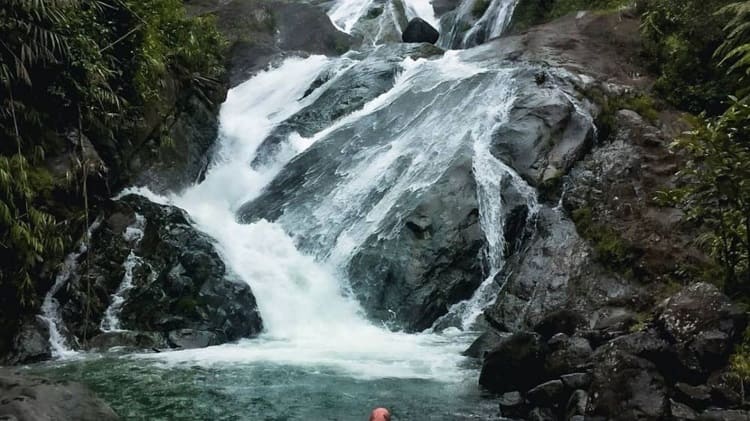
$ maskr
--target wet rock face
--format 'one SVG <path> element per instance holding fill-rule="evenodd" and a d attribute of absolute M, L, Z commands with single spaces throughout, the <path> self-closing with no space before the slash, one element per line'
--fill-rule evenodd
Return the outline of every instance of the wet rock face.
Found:
<path fill-rule="evenodd" d="M 119 419 L 112 409 L 87 388 L 81 384 L 69 382 L 55 382 L 41 378 L 27 376 L 20 372 L 1 370 L 0 376 L 0 419 L 7 420 L 33 421 L 42 420 L 71 421 L 114 421 Z"/>
<path fill-rule="evenodd" d="M 193 228 L 184 212 L 174 207 L 158 205 L 138 196 L 129 196 L 110 205 L 100 228 L 93 234 L 88 253 L 80 257 L 78 272 L 70 279 L 68 287 L 60 291 L 56 297 L 61 304 L 63 319 L 74 337 L 86 346 L 100 349 L 115 346 L 134 348 L 189 347 L 207 346 L 257 335 L 263 327 L 255 300 L 249 287 L 227 271 L 210 238 Z M 116 309 L 110 308 L 116 292 L 125 299 Z M 107 326 L 107 320 L 113 315 L 119 320 L 120 326 Z M 131 276 L 132 288 L 122 291 L 123 280 Z M 132 333 L 101 332 L 107 328 L 122 328 Z M 86 293 L 89 286 L 91 293 L 88 297 Z M 139 219 L 143 228 L 137 228 Z"/>
<path fill-rule="evenodd" d="M 303 53 L 313 54 L 337 55 L 346 52 L 355 41 L 351 36 L 336 29 L 322 8 L 307 3 L 255 0 L 232 0 L 228 1 L 210 0 L 197 10 L 202 13 L 214 13 L 217 17 L 217 27 L 231 43 L 229 62 L 231 88 L 236 86 L 248 79 L 255 73 L 267 67 L 271 62 L 287 55 Z"/>
<path fill-rule="evenodd" d="M 407 25 L 402 34 L 402 40 L 406 43 L 426 43 L 435 44 L 439 37 L 439 32 L 427 22 L 419 18 L 412 18 Z"/>
<path fill-rule="evenodd" d="M 421 202 L 409 216 L 394 236 L 384 238 L 376 234 L 367 240 L 349 264 L 349 276 L 352 287 L 371 316 L 383 320 L 388 320 L 394 312 L 403 326 L 410 330 L 417 331 L 429 328 L 436 319 L 447 312 L 450 304 L 468 298 L 483 280 L 480 253 L 484 240 L 478 217 L 478 205 L 476 199 L 476 186 L 471 171 L 471 160 L 458 161 L 422 198 Z"/>
<path fill-rule="evenodd" d="M 47 323 L 39 316 L 35 316 L 29 320 L 25 321 L 12 341 L 11 348 L 6 359 L 0 361 L 0 365 L 6 364 L 11 365 L 32 363 L 46 360 L 51 358 L 51 352 L 49 338 L 49 329 Z"/>
<path fill-rule="evenodd" d="M 638 296 L 638 290 L 627 281 L 601 267 L 595 260 L 592 249 L 579 235 L 574 224 L 558 210 L 544 206 L 538 214 L 535 233 L 519 253 L 511 257 L 506 264 L 505 270 L 508 275 L 504 291 L 492 306 L 485 311 L 485 317 L 489 323 L 499 330 L 511 331 L 533 329 L 547 337 L 560 332 L 568 333 L 580 328 L 590 327 L 610 312 L 610 307 Z"/>
<path fill-rule="evenodd" d="M 510 121 L 493 134 L 493 144 L 492 153 L 498 158 L 510 163 L 525 179 L 535 185 L 552 182 L 567 172 L 589 149 L 593 141 L 594 126 L 593 121 L 586 117 L 585 112 L 576 110 L 576 105 L 572 101 L 574 90 L 564 79 L 554 80 L 551 75 L 539 74 L 526 74 L 518 93 L 519 97 L 511 110 Z M 539 85 L 540 76 L 550 79 Z"/>

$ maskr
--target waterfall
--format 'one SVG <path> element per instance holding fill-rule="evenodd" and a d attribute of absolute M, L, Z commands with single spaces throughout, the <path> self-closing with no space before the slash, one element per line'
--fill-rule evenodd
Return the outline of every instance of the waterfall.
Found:
<path fill-rule="evenodd" d="M 442 33 L 438 44 L 444 48 L 469 48 L 480 44 L 493 38 L 501 36 L 509 25 L 518 0 L 491 0 L 486 8 L 477 19 L 476 12 L 476 4 L 485 0 L 462 0 L 457 9 L 444 17 L 441 29 Z"/>
<path fill-rule="evenodd" d="M 96 219 L 89 227 L 85 236 L 77 250 L 67 255 L 56 277 L 53 285 L 50 290 L 46 294 L 42 304 L 40 318 L 48 325 L 50 349 L 53 358 L 67 358 L 77 353 L 68 346 L 65 336 L 62 332 L 64 328 L 64 324 L 60 312 L 59 303 L 54 296 L 68 283 L 72 276 L 76 276 L 76 272 L 78 268 L 78 258 L 88 251 L 88 241 L 91 237 L 92 233 L 97 230 L 101 223 L 101 219 Z"/>
<path fill-rule="evenodd" d="M 133 288 L 133 272 L 136 267 L 142 263 L 141 259 L 135 254 L 135 249 L 143 238 L 146 221 L 144 216 L 136 213 L 135 220 L 132 225 L 128 226 L 123 234 L 124 239 L 130 244 L 131 250 L 123 264 L 124 273 L 122 281 L 115 293 L 110 298 L 110 304 L 106 310 L 100 325 L 100 329 L 105 332 L 116 331 L 121 330 L 119 317 L 123 306 L 125 302 L 127 292 Z"/>
<path fill-rule="evenodd" d="M 282 123 L 313 104 L 341 80 L 344 73 L 361 63 L 376 50 L 367 50 L 337 58 L 318 56 L 290 57 L 231 90 L 221 110 L 217 149 L 203 181 L 178 194 L 159 196 L 142 189 L 130 189 L 154 201 L 177 206 L 187 211 L 197 228 L 214 238 L 218 250 L 228 269 L 251 286 L 266 328 L 259 338 L 222 346 L 142 356 L 174 363 L 259 362 L 333 368 L 359 378 L 420 378 L 451 382 L 463 376 L 461 352 L 475 336 L 470 330 L 474 321 L 499 291 L 494 279 L 504 266 L 506 209 L 504 195 L 509 189 L 520 195 L 532 216 L 536 208 L 535 192 L 512 169 L 489 153 L 493 132 L 506 122 L 515 98 L 513 83 L 517 69 L 468 52 L 450 51 L 435 59 L 401 58 L 392 88 L 333 120 L 309 137 L 292 131 L 272 154 L 255 163 L 264 140 Z M 479 209 L 479 224 L 487 243 L 480 257 L 486 264 L 485 280 L 471 299 L 453 306 L 447 316 L 459 320 L 451 328 L 414 334 L 392 331 L 369 319 L 351 290 L 346 268 L 369 237 L 390 238 L 402 228 L 410 214 L 453 164 L 469 160 Z M 240 221 L 236 215 L 242 205 L 262 195 L 284 170 L 323 150 L 328 158 L 313 161 L 300 182 L 306 190 L 282 204 L 278 220 Z M 103 332 L 121 330 L 119 316 L 141 259 L 135 251 L 143 235 L 145 220 L 139 214 L 124 235 L 133 249 L 123 265 L 125 272 L 100 325 Z M 329 14 L 340 28 L 350 30 L 371 5 L 369 1 L 352 0 L 338 3 Z M 59 311 L 53 296 L 71 275 L 62 273 L 44 304 L 49 321 Z M 429 3 L 415 0 L 404 4 L 408 14 L 434 20 Z"/>

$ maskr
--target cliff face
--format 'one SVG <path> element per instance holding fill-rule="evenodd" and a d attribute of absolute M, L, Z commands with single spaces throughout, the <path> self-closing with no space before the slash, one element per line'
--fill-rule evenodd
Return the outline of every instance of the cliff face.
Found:
<path fill-rule="evenodd" d="M 686 223 L 681 211 L 656 203 L 657 192 L 674 187 L 676 173 L 685 159 L 669 150 L 673 138 L 689 127 L 679 112 L 643 99 L 654 81 L 639 64 L 639 20 L 626 11 L 612 14 L 577 13 L 498 41 L 498 47 L 515 60 L 531 60 L 572 72 L 578 94 L 590 100 L 599 131 L 591 146 L 539 187 L 547 201 L 539 212 L 534 234 L 519 246 L 497 278 L 503 289 L 494 304 L 484 312 L 491 329 L 469 350 L 484 360 L 480 384 L 500 394 L 502 416 L 541 419 L 739 419 L 748 415 L 741 410 L 740 386 L 728 368 L 730 354 L 741 339 L 748 319 L 744 311 L 711 285 L 691 283 L 707 264 L 708 258 L 694 247 L 696 228 Z M 534 119 L 542 115 L 536 107 Z"/>

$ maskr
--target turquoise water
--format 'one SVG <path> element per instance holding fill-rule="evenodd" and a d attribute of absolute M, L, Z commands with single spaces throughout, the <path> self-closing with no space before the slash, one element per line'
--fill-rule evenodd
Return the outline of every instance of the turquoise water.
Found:
<path fill-rule="evenodd" d="M 497 403 L 489 397 L 483 397 L 476 383 L 476 370 L 465 370 L 466 376 L 451 383 L 417 379 L 357 379 L 332 369 L 279 365 L 266 363 L 248 364 L 218 364 L 210 366 L 183 364 L 170 364 L 124 356 L 92 356 L 76 360 L 29 367 L 29 371 L 55 378 L 82 382 L 94 390 L 125 420 L 367 420 L 370 409 L 383 405 L 391 409 L 394 420 L 479 420 L 498 419 Z"/>

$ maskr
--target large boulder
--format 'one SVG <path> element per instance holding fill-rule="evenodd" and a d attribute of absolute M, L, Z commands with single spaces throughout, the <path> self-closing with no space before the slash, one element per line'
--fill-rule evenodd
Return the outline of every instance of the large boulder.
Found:
<path fill-rule="evenodd" d="M 51 351 L 49 339 L 49 326 L 41 316 L 36 316 L 23 322 L 17 333 L 13 338 L 8 355 L 4 361 L 0 361 L 0 363 L 6 363 L 10 365 L 32 363 L 42 361 L 51 358 Z"/>
<path fill-rule="evenodd" d="M 648 360 L 630 354 L 615 347 L 603 346 L 594 357 L 595 365 L 592 376 L 592 383 L 588 392 L 589 396 L 587 415 L 593 419 L 628 420 L 665 419 L 669 414 L 669 404 L 667 387 L 664 378 L 658 371 L 656 366 Z"/>
<path fill-rule="evenodd" d="M 504 272 L 505 286 L 502 294 L 498 296 L 496 302 L 485 311 L 485 317 L 492 325 L 501 330 L 536 329 L 548 337 L 560 331 L 570 332 L 591 326 L 611 312 L 607 310 L 612 306 L 630 302 L 639 295 L 638 289 L 625 279 L 603 268 L 596 260 L 591 246 L 579 235 L 573 222 L 557 209 L 543 206 L 538 213 L 535 232 L 524 248 L 524 252 L 511 256 L 507 261 Z"/>
<path fill-rule="evenodd" d="M 665 336 L 676 345 L 679 360 L 686 369 L 687 380 L 705 380 L 711 372 L 726 365 L 727 360 L 733 349 L 733 345 L 741 337 L 747 323 L 747 317 L 745 312 L 714 286 L 706 283 L 697 283 L 687 287 L 675 295 L 662 302 L 656 309 L 655 323 Z"/>
<path fill-rule="evenodd" d="M 565 337 L 558 341 L 550 341 L 549 344 L 551 351 L 545 360 L 545 369 L 550 375 L 557 376 L 572 373 L 577 371 L 587 363 L 593 352 L 590 343 L 582 337 L 575 336 L 573 337 Z"/>
<path fill-rule="evenodd" d="M 263 327 L 251 288 L 228 270 L 215 249 L 212 239 L 193 228 L 185 212 L 175 207 L 155 204 L 140 196 L 130 195 L 109 204 L 99 227 L 93 234 L 87 252 L 78 257 L 78 270 L 72 272 L 66 288 L 62 288 L 55 297 L 61 304 L 63 320 L 77 341 L 84 346 L 99 348 L 117 346 L 149 348 L 168 346 L 177 347 L 207 346 L 257 335 Z M 118 329 L 134 332 L 130 334 L 116 333 Z M 91 295 L 86 293 L 90 286 Z"/>
<path fill-rule="evenodd" d="M 440 35 L 438 31 L 432 25 L 420 18 L 416 17 L 411 19 L 404 30 L 403 29 L 402 38 L 403 42 L 408 43 L 427 43 L 434 44 L 437 42 Z"/>
<path fill-rule="evenodd" d="M 538 334 L 526 332 L 519 332 L 514 334 L 485 356 L 479 379 L 479 383 L 488 390 L 497 393 L 516 391 L 526 391 L 547 379 L 544 367 L 544 358 L 548 351 L 547 347 L 543 340 Z"/>
<path fill-rule="evenodd" d="M 46 379 L 28 376 L 22 373 L 3 370 L 0 375 L 0 419 L 6 420 L 31 421 L 44 421 L 48 420 L 63 421 L 116 421 L 118 417 L 111 408 L 86 387 L 79 383 L 67 382 L 54 382 Z"/>

